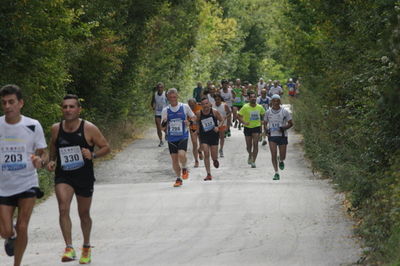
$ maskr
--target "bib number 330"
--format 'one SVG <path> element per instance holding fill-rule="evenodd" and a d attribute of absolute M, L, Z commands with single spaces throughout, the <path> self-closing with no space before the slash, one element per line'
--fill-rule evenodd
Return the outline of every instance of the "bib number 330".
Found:
<path fill-rule="evenodd" d="M 83 157 L 80 146 L 73 146 L 69 147 L 65 147 L 59 148 L 60 159 L 61 161 L 61 166 L 63 170 L 68 171 L 75 170 L 80 168 L 84 166 L 84 162 Z"/>

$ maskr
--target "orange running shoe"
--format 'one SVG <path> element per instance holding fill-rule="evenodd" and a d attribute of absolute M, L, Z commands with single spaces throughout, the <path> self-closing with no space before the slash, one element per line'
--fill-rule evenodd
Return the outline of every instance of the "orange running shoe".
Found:
<path fill-rule="evenodd" d="M 204 179 L 204 181 L 211 181 L 212 179 L 212 177 L 209 173 Z"/>
<path fill-rule="evenodd" d="M 189 173 L 187 168 L 182 168 L 182 178 L 184 179 L 188 179 L 189 177 Z"/>
<path fill-rule="evenodd" d="M 179 177 L 174 184 L 173 186 L 175 187 L 179 187 L 182 186 L 183 183 L 181 179 Z"/>
<path fill-rule="evenodd" d="M 76 255 L 75 250 L 71 247 L 67 247 L 66 246 L 65 251 L 62 257 L 62 262 L 68 262 L 72 261 L 76 259 Z"/>

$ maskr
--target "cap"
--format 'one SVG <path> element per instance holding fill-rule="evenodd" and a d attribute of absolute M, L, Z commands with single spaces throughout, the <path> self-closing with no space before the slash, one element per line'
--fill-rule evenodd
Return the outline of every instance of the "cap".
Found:
<path fill-rule="evenodd" d="M 275 95 L 272 95 L 271 99 L 279 99 L 280 101 L 280 96 L 277 94 L 273 94 Z"/>

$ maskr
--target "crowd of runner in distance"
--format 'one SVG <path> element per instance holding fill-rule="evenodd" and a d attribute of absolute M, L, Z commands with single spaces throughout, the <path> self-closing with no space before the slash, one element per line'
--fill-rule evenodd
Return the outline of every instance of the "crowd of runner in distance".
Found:
<path fill-rule="evenodd" d="M 162 81 L 157 84 L 151 101 L 151 105 L 155 113 L 155 120 L 159 142 L 158 146 L 162 147 L 166 139 L 172 162 L 172 167 L 176 176 L 174 187 L 182 187 L 183 181 L 189 177 L 186 153 L 190 136 L 194 161 L 194 168 L 199 167 L 199 161 L 203 159 L 206 172 L 205 181 L 211 181 L 213 177 L 211 171 L 211 163 L 217 169 L 220 164 L 219 158 L 224 158 L 224 151 L 225 139 L 230 137 L 232 128 L 240 130 L 243 128 L 248 156 L 247 162 L 252 168 L 256 168 L 259 141 L 263 146 L 269 145 L 272 163 L 275 173 L 272 180 L 280 180 L 279 169 L 284 171 L 288 137 L 287 130 L 293 126 L 291 113 L 282 106 L 281 99 L 286 89 L 288 97 L 298 97 L 300 90 L 300 82 L 291 78 L 287 80 L 286 86 L 282 86 L 278 80 L 265 82 L 261 77 L 256 85 L 239 79 L 232 81 L 224 79 L 219 83 L 207 82 L 205 88 L 200 81 L 193 90 L 193 97 L 184 102 L 178 101 L 179 95 L 177 89 L 173 88 L 166 90 Z"/>

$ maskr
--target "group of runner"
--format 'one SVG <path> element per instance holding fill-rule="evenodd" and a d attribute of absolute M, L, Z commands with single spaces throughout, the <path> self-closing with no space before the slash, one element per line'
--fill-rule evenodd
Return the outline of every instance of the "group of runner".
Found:
<path fill-rule="evenodd" d="M 175 188 L 183 185 L 183 180 L 189 177 L 186 155 L 189 135 L 193 146 L 194 168 L 199 167 L 199 160 L 204 160 L 206 172 L 205 182 L 212 180 L 211 167 L 211 159 L 215 168 L 219 167 L 218 157 L 224 157 L 224 146 L 225 138 L 231 136 L 231 127 L 241 130 L 243 126 L 248 157 L 247 163 L 256 169 L 256 161 L 258 153 L 258 144 L 261 140 L 262 145 L 267 145 L 268 138 L 271 155 L 271 159 L 275 172 L 272 180 L 280 180 L 278 166 L 282 171 L 285 167 L 286 152 L 288 141 L 288 135 L 287 130 L 293 126 L 292 118 L 290 112 L 281 105 L 281 97 L 284 93 L 279 81 L 265 83 L 262 77 L 255 86 L 248 82 L 237 79 L 233 82 L 224 79 L 216 86 L 209 80 L 205 89 L 199 81 L 193 92 L 193 98 L 188 99 L 188 104 L 178 101 L 178 91 L 174 88 L 165 91 L 162 83 L 157 83 L 157 89 L 152 98 L 152 106 L 155 111 L 155 120 L 160 141 L 159 146 L 163 146 L 163 130 L 167 141 L 174 171 L 176 175 Z M 289 96 L 296 96 L 299 92 L 299 85 L 289 79 L 287 85 Z"/>
<path fill-rule="evenodd" d="M 91 251 L 90 238 L 92 223 L 90 212 L 95 178 L 93 171 L 93 160 L 110 152 L 109 144 L 97 127 L 93 124 L 80 118 L 81 107 L 79 99 L 76 95 L 66 95 L 63 99 L 61 105 L 63 120 L 51 126 L 50 152 L 47 152 L 47 147 L 42 126 L 39 121 L 22 115 L 21 110 L 25 103 L 22 96 L 22 89 L 15 85 L 6 85 L 0 89 L 1 104 L 4 115 L 0 117 L 0 154 L 1 158 L 0 187 L 0 236 L 5 239 L 5 248 L 7 255 L 14 256 L 14 266 L 20 266 L 28 241 L 28 226 L 36 198 L 41 198 L 44 194 L 39 188 L 38 175 L 36 169 L 45 168 L 50 171 L 55 171 L 55 189 L 59 210 L 59 222 L 66 247 L 61 259 L 62 262 L 72 261 L 76 259 L 76 253 L 72 241 L 72 225 L 70 215 L 70 207 L 73 196 L 76 196 L 83 237 L 82 253 L 79 262 L 81 264 L 87 264 L 91 262 Z M 14 212 L 18 210 L 15 224 L 13 220 Z"/>

